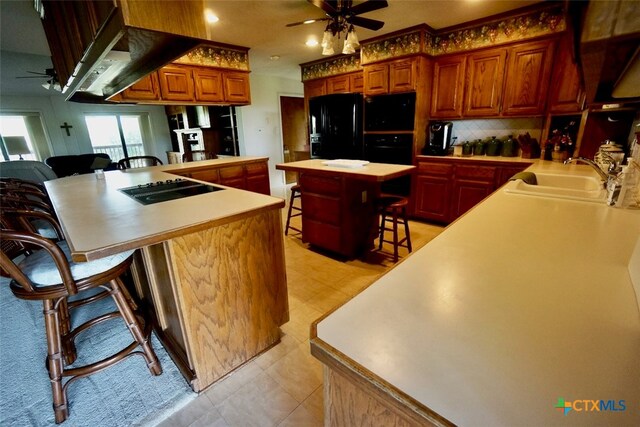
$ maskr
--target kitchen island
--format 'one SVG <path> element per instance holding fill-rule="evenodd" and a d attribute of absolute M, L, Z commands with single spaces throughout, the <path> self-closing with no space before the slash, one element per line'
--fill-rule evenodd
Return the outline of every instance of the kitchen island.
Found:
<path fill-rule="evenodd" d="M 448 227 L 442 234 L 403 261 L 347 303 L 314 324 L 310 351 L 324 364 L 325 425 L 463 425 L 486 426 L 541 425 L 638 425 L 640 416 L 640 315 L 636 292 L 640 289 L 640 216 L 640 211 L 613 208 L 601 203 L 528 195 L 506 191 L 515 181 L 503 187 Z M 589 167 L 537 161 L 528 171 L 595 176 Z"/>
<path fill-rule="evenodd" d="M 195 391 L 202 390 L 280 340 L 279 326 L 289 320 L 281 218 L 283 200 L 258 193 L 220 186 L 222 190 L 155 204 L 144 205 L 124 194 L 120 189 L 181 178 L 171 172 L 190 168 L 251 163 L 253 159 L 236 158 L 205 161 L 184 165 L 172 165 L 106 172 L 102 181 L 94 175 L 79 175 L 45 182 L 75 261 L 88 261 L 130 249 L 140 249 L 135 255 L 133 273 L 137 294 L 151 307 L 157 334 Z"/>
<path fill-rule="evenodd" d="M 324 164 L 325 160 L 315 159 L 275 165 L 277 169 L 298 173 L 298 183 L 300 187 L 303 210 L 302 215 L 302 240 L 315 246 L 352 259 L 373 246 L 373 241 L 377 233 L 377 214 L 375 203 L 380 193 L 380 184 L 388 180 L 411 174 L 416 166 L 404 165 L 369 163 L 360 167 L 346 167 L 328 166 Z"/>

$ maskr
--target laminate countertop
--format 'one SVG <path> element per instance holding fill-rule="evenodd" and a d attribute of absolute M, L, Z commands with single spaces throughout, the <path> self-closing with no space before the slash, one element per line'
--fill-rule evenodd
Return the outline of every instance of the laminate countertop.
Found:
<path fill-rule="evenodd" d="M 265 158 L 239 157 L 230 159 L 219 159 L 179 164 L 173 164 L 144 168 L 104 172 L 105 180 L 99 180 L 92 174 L 74 176 L 48 181 L 45 184 L 55 208 L 75 261 L 87 261 L 130 249 L 135 249 L 164 241 L 173 237 L 232 221 L 252 212 L 281 208 L 285 205 L 282 199 L 214 184 L 225 190 L 148 205 L 143 205 L 122 193 L 119 189 L 147 183 L 182 178 L 170 172 L 176 170 L 183 170 L 262 160 Z"/>
<path fill-rule="evenodd" d="M 328 166 L 322 163 L 328 160 L 316 159 L 312 159 L 286 163 L 277 164 L 275 169 L 297 172 L 312 172 L 315 174 L 330 176 L 339 176 L 362 180 L 380 182 L 409 174 L 417 167 L 411 165 L 405 165 L 374 163 L 369 163 L 361 167 L 344 167 Z"/>
<path fill-rule="evenodd" d="M 503 187 L 448 227 L 438 237 L 408 257 L 357 296 L 317 323 L 312 345 L 319 344 L 343 364 L 368 375 L 374 384 L 386 384 L 424 409 L 460 426 L 577 425 L 640 425 L 640 311 L 631 276 L 640 277 L 640 272 L 632 272 L 640 263 L 640 211 L 614 208 L 597 203 L 531 196 L 505 192 Z M 588 166 L 538 162 L 526 170 L 597 176 Z M 567 402 L 582 400 L 614 401 L 614 410 L 589 412 L 590 404 L 579 403 L 565 415 L 556 406 L 559 398 Z"/>

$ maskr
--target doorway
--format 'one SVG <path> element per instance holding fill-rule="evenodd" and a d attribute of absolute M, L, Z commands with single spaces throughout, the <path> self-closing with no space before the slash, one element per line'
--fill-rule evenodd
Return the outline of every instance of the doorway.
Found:
<path fill-rule="evenodd" d="M 307 138 L 307 132 L 306 119 L 304 105 L 304 98 L 292 96 L 280 96 L 280 105 L 283 148 L 283 158 L 285 163 L 295 161 L 309 159 L 309 146 Z M 297 174 L 293 172 L 285 172 L 285 184 L 291 184 L 297 182 Z"/>

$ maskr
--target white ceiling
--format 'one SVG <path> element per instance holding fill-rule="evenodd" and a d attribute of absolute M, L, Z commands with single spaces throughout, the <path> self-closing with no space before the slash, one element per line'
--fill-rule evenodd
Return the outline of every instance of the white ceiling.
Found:
<path fill-rule="evenodd" d="M 323 22 L 286 28 L 286 24 L 312 18 L 323 18 L 325 13 L 305 0 L 226 0 L 222 1 L 204 0 L 206 6 L 219 15 L 220 21 L 211 25 L 212 39 L 219 42 L 250 47 L 250 66 L 253 73 L 266 74 L 296 79 L 300 79 L 299 64 L 322 58 L 320 46 L 309 48 L 304 44 L 308 37 L 313 36 L 319 40 L 325 27 Z M 37 79 L 16 80 L 15 76 L 24 75 L 26 70 L 41 71 L 51 65 L 50 60 L 35 55 L 50 56 L 42 27 L 31 0 L 1 0 L 0 5 L 0 63 L 0 93 L 11 94 L 16 90 L 33 94 L 42 92 L 41 81 Z M 381 30 L 373 31 L 355 27 L 359 38 L 363 40 L 420 24 L 425 23 L 435 29 L 439 29 L 482 18 L 540 2 L 524 0 L 388 0 L 389 7 L 361 15 L 364 17 L 384 21 L 385 25 Z M 15 52 L 32 54 L 25 56 L 6 53 Z M 280 56 L 279 60 L 273 61 L 268 58 L 274 55 Z M 354 4 L 363 2 L 355 0 Z"/>

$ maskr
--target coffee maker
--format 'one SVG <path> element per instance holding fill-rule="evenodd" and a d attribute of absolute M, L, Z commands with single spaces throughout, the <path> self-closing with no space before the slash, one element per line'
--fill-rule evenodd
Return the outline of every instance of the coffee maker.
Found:
<path fill-rule="evenodd" d="M 421 154 L 428 155 L 443 156 L 447 154 L 451 141 L 452 128 L 453 124 L 452 122 L 431 122 L 428 128 L 429 133 L 428 140 L 423 149 Z"/>

